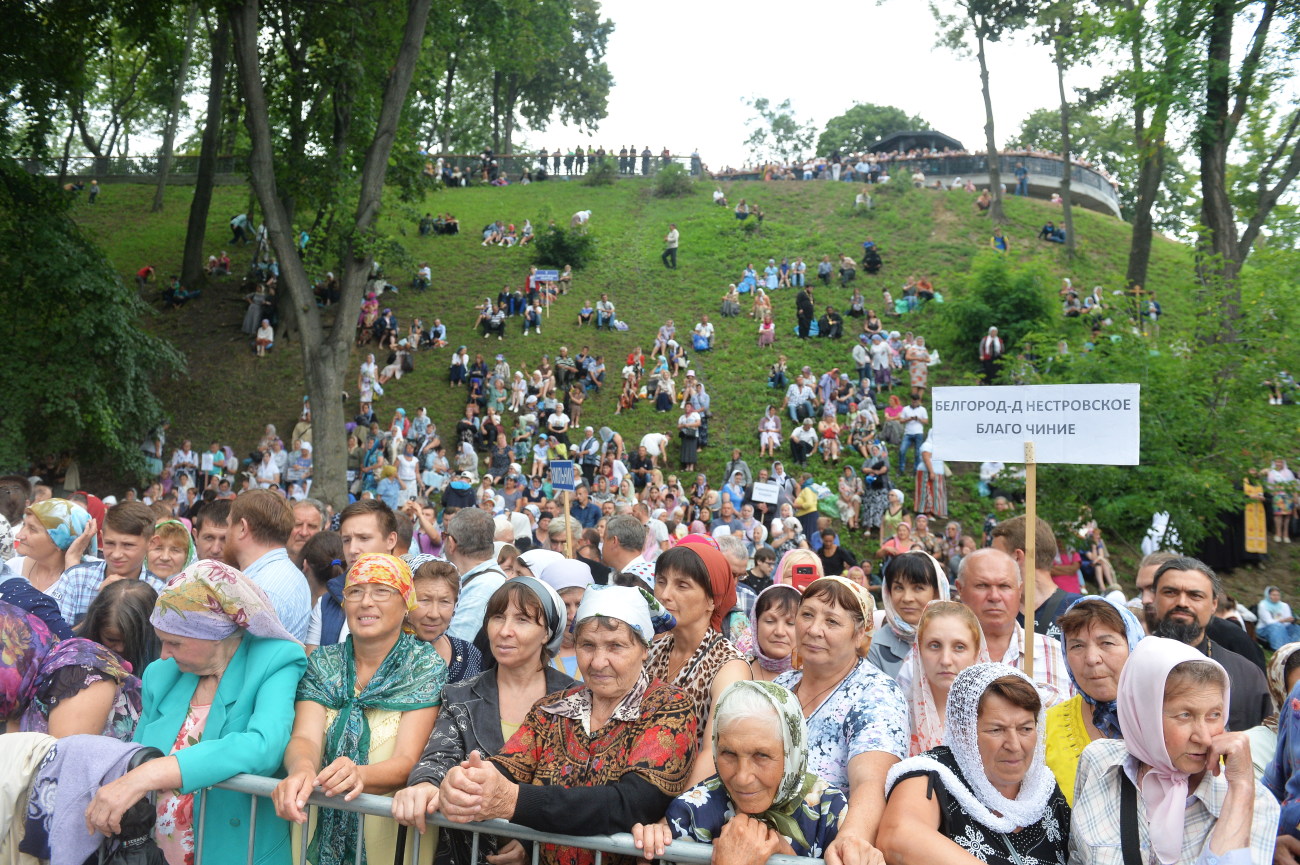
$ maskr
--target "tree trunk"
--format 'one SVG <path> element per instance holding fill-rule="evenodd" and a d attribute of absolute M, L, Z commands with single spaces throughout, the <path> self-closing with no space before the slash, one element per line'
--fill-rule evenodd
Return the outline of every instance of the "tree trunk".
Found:
<path fill-rule="evenodd" d="M 1135 136 L 1135 141 L 1141 149 L 1141 158 L 1137 183 L 1137 197 L 1133 216 L 1130 249 L 1126 274 L 1126 288 L 1132 288 L 1146 285 L 1153 235 L 1152 208 L 1163 177 L 1165 146 L 1163 139 L 1163 120 L 1159 122 L 1160 134 L 1155 134 L 1156 124 L 1152 125 L 1152 133 L 1145 142 Z M 1157 116 L 1163 116 L 1163 107 Z"/>
<path fill-rule="evenodd" d="M 164 206 L 164 193 L 172 162 L 175 135 L 184 98 L 185 85 L 188 77 L 192 53 L 193 37 L 198 15 L 198 4 L 192 1 L 188 7 L 183 54 L 164 133 L 158 177 L 151 212 L 161 212 Z"/>
<path fill-rule="evenodd" d="M 1226 163 L 1230 135 L 1227 130 L 1231 88 L 1231 45 L 1235 5 L 1227 0 L 1212 0 L 1206 43 L 1207 50 L 1206 99 L 1202 122 L 1197 134 L 1201 173 L 1203 233 L 1199 250 L 1201 260 L 1198 265 L 1204 279 L 1218 277 L 1228 284 L 1234 284 L 1240 261 L 1235 213 L 1227 192 Z M 1240 301 L 1236 289 L 1230 288 L 1222 300 L 1223 341 L 1235 341 L 1238 335 L 1235 323 L 1240 316 Z"/>
<path fill-rule="evenodd" d="M 500 105 L 501 71 L 493 71 L 492 102 L 493 148 L 494 154 L 499 154 L 501 150 L 501 123 L 502 119 Z"/>
<path fill-rule="evenodd" d="M 1055 56 L 1060 106 L 1062 176 L 1060 184 L 1066 242 L 1067 256 L 1071 258 L 1076 254 L 1076 242 L 1073 219 L 1071 190 L 1072 176 L 1069 104 L 1066 94 L 1065 72 L 1064 33 L 1057 34 Z"/>
<path fill-rule="evenodd" d="M 211 37 L 211 70 L 205 123 L 193 197 L 189 213 L 181 276 L 182 284 L 190 288 L 200 283 L 203 275 L 205 234 L 217 169 L 217 160 L 222 128 L 222 107 L 229 56 L 230 35 L 228 19 L 222 15 Z"/>
<path fill-rule="evenodd" d="M 231 9 L 231 23 L 245 105 L 245 120 L 251 142 L 250 173 L 273 247 L 277 252 L 286 293 L 280 304 L 292 303 L 298 313 L 305 378 L 313 410 L 315 489 L 317 497 L 340 509 L 347 504 L 345 417 L 341 395 L 349 362 L 355 324 L 348 315 L 336 314 L 333 328 L 326 336 L 307 273 L 295 250 L 294 237 L 277 190 L 267 103 L 262 83 L 257 41 L 259 32 L 258 0 L 247 0 Z M 352 233 L 346 238 L 342 269 L 342 296 L 339 309 L 348 310 L 358 307 L 373 258 L 366 250 L 366 241 L 379 214 L 383 183 L 400 115 L 414 71 L 432 0 L 410 0 L 400 49 L 385 86 L 380 116 L 360 174 L 360 193 Z"/>
<path fill-rule="evenodd" d="M 68 133 L 65 139 L 58 177 L 57 184 L 60 188 L 65 184 L 70 156 L 70 148 L 71 142 L 75 134 L 75 119 L 70 119 Z"/>
<path fill-rule="evenodd" d="M 986 63 L 985 42 L 977 22 L 972 19 L 977 35 L 977 52 L 984 105 L 986 114 L 985 134 L 986 138 L 986 160 L 988 168 L 990 188 L 993 194 L 993 200 L 989 213 L 992 222 L 1005 225 L 1008 221 L 1003 209 L 1003 195 L 1000 174 L 999 154 L 996 145 L 988 68 Z"/>

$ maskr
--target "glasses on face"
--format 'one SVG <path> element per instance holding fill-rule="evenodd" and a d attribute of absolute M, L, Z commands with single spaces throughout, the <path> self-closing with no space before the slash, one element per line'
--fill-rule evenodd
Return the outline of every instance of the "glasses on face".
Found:
<path fill-rule="evenodd" d="M 344 589 L 342 593 L 345 601 L 357 604 L 367 597 L 375 603 L 382 603 L 392 600 L 400 594 L 397 590 L 387 586 L 375 584 L 360 586 L 350 586 Z"/>

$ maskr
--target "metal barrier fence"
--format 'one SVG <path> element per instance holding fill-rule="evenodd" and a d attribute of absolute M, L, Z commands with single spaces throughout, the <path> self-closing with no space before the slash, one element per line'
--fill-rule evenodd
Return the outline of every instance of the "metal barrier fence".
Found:
<path fill-rule="evenodd" d="M 479 836 L 485 834 L 533 842 L 531 865 L 538 865 L 542 843 L 594 851 L 594 865 L 604 865 L 603 857 L 606 853 L 641 858 L 641 853 L 628 833 L 603 836 L 570 836 L 544 832 L 500 820 L 464 824 L 452 822 L 439 813 L 426 816 L 427 825 L 451 828 L 472 833 L 471 861 L 478 861 Z M 356 861 L 359 865 L 364 844 L 364 830 L 367 819 L 391 819 L 391 798 L 363 793 L 350 803 L 327 797 L 314 791 L 308 800 L 308 808 L 332 808 L 360 813 Z M 249 838 L 246 864 L 252 865 L 255 839 L 258 798 L 270 798 L 280 779 L 241 774 L 215 786 L 221 789 L 250 795 Z M 712 846 L 684 840 L 676 840 L 666 849 L 663 861 L 694 865 L 709 865 L 712 857 Z M 206 810 L 206 790 L 200 794 L 199 821 L 195 834 L 195 865 L 203 865 L 203 843 Z M 824 865 L 823 859 L 777 855 L 769 859 L 765 865 Z M 305 865 L 310 820 L 295 830 L 300 833 L 301 843 L 296 865 Z M 409 830 L 413 838 L 408 864 L 419 863 L 422 836 L 414 830 Z M 224 857 L 219 865 L 232 861 Z"/>

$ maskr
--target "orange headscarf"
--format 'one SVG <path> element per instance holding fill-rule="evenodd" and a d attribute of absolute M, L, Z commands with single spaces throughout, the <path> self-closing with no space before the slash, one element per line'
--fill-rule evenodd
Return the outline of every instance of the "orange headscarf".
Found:
<path fill-rule="evenodd" d="M 709 627 L 716 631 L 720 631 L 723 618 L 736 606 L 737 598 L 735 578 L 732 573 L 730 565 L 726 558 L 719 550 L 714 541 L 711 545 L 693 540 L 687 540 L 677 546 L 689 549 L 701 558 L 708 572 L 711 592 L 715 604 Z"/>

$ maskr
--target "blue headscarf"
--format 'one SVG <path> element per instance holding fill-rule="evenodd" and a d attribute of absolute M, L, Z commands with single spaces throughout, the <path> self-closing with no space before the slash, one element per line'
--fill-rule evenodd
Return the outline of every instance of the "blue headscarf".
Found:
<path fill-rule="evenodd" d="M 1095 700 L 1078 683 L 1069 664 L 1067 641 L 1063 634 L 1061 642 L 1062 655 L 1068 675 L 1074 688 L 1093 709 L 1092 720 L 1097 729 L 1108 738 L 1123 739 L 1119 721 L 1116 701 L 1112 700 L 1103 702 Z M 1135 615 L 1125 606 L 1105 597 L 1085 596 L 1072 603 L 1064 612 L 1068 613 L 1081 603 L 1102 603 L 1107 604 L 1117 611 L 1124 624 L 1125 634 L 1130 655 L 1145 635 L 1145 631 Z"/>
<path fill-rule="evenodd" d="M 26 509 L 42 524 L 54 544 L 62 551 L 66 551 L 87 526 L 91 519 L 90 513 L 80 505 L 65 499 L 53 498 L 35 503 Z M 92 537 L 86 552 L 91 555 L 96 555 L 98 550 L 96 538 Z"/>

